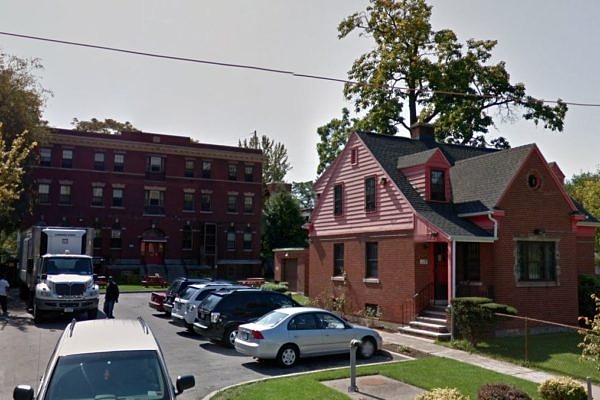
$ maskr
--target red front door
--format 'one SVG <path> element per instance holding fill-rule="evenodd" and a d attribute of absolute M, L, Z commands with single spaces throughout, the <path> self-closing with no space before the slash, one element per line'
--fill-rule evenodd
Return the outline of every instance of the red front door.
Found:
<path fill-rule="evenodd" d="M 448 300 L 448 271 L 447 248 L 447 243 L 436 243 L 434 246 L 434 280 L 435 300 Z"/>
<path fill-rule="evenodd" d="M 143 241 L 141 243 L 141 252 L 142 262 L 145 264 L 164 264 L 164 243 L 161 242 Z"/>

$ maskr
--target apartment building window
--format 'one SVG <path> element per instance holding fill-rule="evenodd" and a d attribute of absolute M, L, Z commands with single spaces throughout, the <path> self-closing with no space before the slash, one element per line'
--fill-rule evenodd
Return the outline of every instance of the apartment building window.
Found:
<path fill-rule="evenodd" d="M 99 186 L 96 186 L 92 187 L 92 203 L 91 201 L 92 206 L 103 206 L 104 204 L 104 200 L 103 196 L 104 194 L 103 187 Z"/>
<path fill-rule="evenodd" d="M 183 210 L 186 211 L 193 211 L 194 209 L 194 193 L 192 192 L 186 192 L 184 193 Z"/>
<path fill-rule="evenodd" d="M 236 195 L 228 195 L 227 200 L 227 212 L 232 213 L 234 213 L 238 211 L 238 204 L 237 206 L 238 196 Z"/>
<path fill-rule="evenodd" d="M 145 209 L 145 213 L 150 214 L 160 215 L 164 215 L 164 202 L 165 194 L 164 190 L 145 190 L 145 204 L 144 202 Z"/>
<path fill-rule="evenodd" d="M 201 211 L 203 211 L 208 212 L 212 210 L 212 204 L 211 197 L 212 197 L 210 193 L 203 193 L 201 196 Z"/>
<path fill-rule="evenodd" d="M 202 177 L 206 179 L 210 179 L 212 174 L 212 162 L 207 160 L 204 160 L 202 164 Z"/>
<path fill-rule="evenodd" d="M 237 164 L 229 164 L 228 167 L 228 179 L 231 180 L 237 180 Z"/>
<path fill-rule="evenodd" d="M 338 184 L 334 186 L 334 215 L 338 216 L 343 214 L 343 186 L 344 185 Z"/>
<path fill-rule="evenodd" d="M 110 245 L 111 249 L 121 249 L 122 247 L 122 231 L 120 226 L 114 226 L 111 230 L 111 238 Z"/>
<path fill-rule="evenodd" d="M 185 160 L 184 172 L 184 176 L 187 177 L 194 177 L 194 168 L 195 164 L 194 160 Z"/>
<path fill-rule="evenodd" d="M 49 204 L 50 202 L 50 184 L 46 183 L 42 183 L 38 184 L 38 202 L 41 204 Z"/>
<path fill-rule="evenodd" d="M 40 165 L 43 166 L 51 166 L 51 158 L 52 152 L 51 148 L 46 147 L 42 147 L 40 150 Z"/>
<path fill-rule="evenodd" d="M 191 227 L 189 225 L 185 225 L 182 230 L 182 249 L 187 250 L 191 250 L 193 245 L 192 240 L 193 236 L 193 232 Z"/>
<path fill-rule="evenodd" d="M 94 169 L 97 170 L 104 170 L 105 166 L 105 156 L 104 152 L 95 152 L 94 157 Z"/>
<path fill-rule="evenodd" d="M 226 248 L 229 252 L 230 251 L 236 250 L 236 236 L 235 227 L 231 226 L 230 226 L 227 231 L 226 236 Z"/>
<path fill-rule="evenodd" d="M 247 226 L 244 231 L 243 236 L 243 249 L 246 250 L 252 250 L 252 244 L 253 240 L 252 229 L 250 226 Z"/>
<path fill-rule="evenodd" d="M 520 282 L 551 281 L 556 281 L 557 270 L 556 251 L 556 243 L 553 241 L 517 241 L 517 266 L 518 278 Z"/>
<path fill-rule="evenodd" d="M 102 247 L 102 229 L 100 228 L 95 228 L 94 231 L 93 245 L 94 249 L 101 249 Z"/>
<path fill-rule="evenodd" d="M 366 250 L 365 254 L 366 262 L 366 271 L 365 278 L 378 278 L 378 242 L 366 242 Z"/>
<path fill-rule="evenodd" d="M 148 162 L 147 171 L 153 173 L 160 173 L 164 172 L 164 162 L 163 157 L 157 156 L 151 156 L 148 158 Z"/>
<path fill-rule="evenodd" d="M 73 151 L 70 149 L 63 149 L 62 152 L 62 157 L 61 166 L 64 168 L 71 168 L 73 165 Z"/>
<path fill-rule="evenodd" d="M 254 197 L 252 196 L 244 196 L 244 213 L 248 213 L 249 214 L 254 212 Z"/>
<path fill-rule="evenodd" d="M 252 182 L 254 179 L 254 166 L 250 165 L 246 165 L 244 168 L 244 178 L 246 182 Z"/>
<path fill-rule="evenodd" d="M 123 199 L 124 195 L 124 190 L 121 188 L 113 188 L 112 191 L 112 207 L 123 207 L 124 205 Z"/>
<path fill-rule="evenodd" d="M 376 181 L 375 177 L 369 177 L 364 180 L 365 200 L 365 211 L 370 212 L 376 211 Z"/>
<path fill-rule="evenodd" d="M 124 154 L 120 153 L 116 153 L 115 155 L 114 153 L 114 158 L 113 167 L 114 171 L 119 172 L 123 172 L 124 170 L 124 158 L 125 158 Z"/>
<path fill-rule="evenodd" d="M 333 247 L 334 265 L 333 276 L 344 276 L 344 243 L 334 243 Z"/>
<path fill-rule="evenodd" d="M 71 184 L 61 184 L 60 187 L 60 191 L 59 204 L 64 205 L 68 205 L 72 204 L 71 189 Z"/>
<path fill-rule="evenodd" d="M 444 171 L 440 170 L 432 170 L 430 174 L 430 199 L 436 201 L 445 201 L 445 176 Z"/>

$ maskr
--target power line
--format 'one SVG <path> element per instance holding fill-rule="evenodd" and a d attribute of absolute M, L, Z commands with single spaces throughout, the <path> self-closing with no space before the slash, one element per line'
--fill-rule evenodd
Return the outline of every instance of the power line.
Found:
<path fill-rule="evenodd" d="M 138 51 L 86 43 L 62 40 L 0 31 L 0 35 L 10 36 L 15 37 L 81 47 L 97 49 L 128 54 L 164 59 L 204 64 L 224 67 L 235 68 L 289 75 L 295 77 L 329 81 L 353 85 L 371 85 L 363 83 L 339 78 L 299 73 L 291 71 L 268 67 L 264 67 L 245 64 L 241 64 L 174 56 L 162 54 Z M 465 97 L 484 98 L 494 98 L 494 96 L 469 93 L 437 90 L 425 89 L 412 89 L 404 87 L 387 88 L 388 89 L 407 93 L 413 91 L 419 91 L 434 94 L 440 94 Z M 550 100 L 532 98 L 532 100 L 544 103 L 563 103 L 571 106 L 590 107 L 600 107 L 600 104 Z"/>

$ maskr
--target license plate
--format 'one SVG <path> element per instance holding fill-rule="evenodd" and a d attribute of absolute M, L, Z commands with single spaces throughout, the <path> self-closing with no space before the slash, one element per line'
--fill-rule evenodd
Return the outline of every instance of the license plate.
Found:
<path fill-rule="evenodd" d="M 65 309 L 64 307 L 64 312 L 66 313 L 70 313 L 73 312 L 73 308 L 71 307 L 66 307 Z"/>

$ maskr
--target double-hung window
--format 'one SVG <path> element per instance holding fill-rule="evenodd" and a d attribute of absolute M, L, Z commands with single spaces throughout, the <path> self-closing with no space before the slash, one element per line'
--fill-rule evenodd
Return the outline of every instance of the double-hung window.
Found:
<path fill-rule="evenodd" d="M 431 170 L 430 177 L 430 199 L 436 201 L 446 201 L 445 186 L 445 175 L 444 171 L 440 170 Z"/>
<path fill-rule="evenodd" d="M 365 202 L 365 211 L 370 212 L 376 211 L 376 181 L 375 177 L 369 177 L 364 180 Z"/>
<path fill-rule="evenodd" d="M 517 241 L 517 271 L 519 282 L 540 282 L 557 281 L 556 241 Z"/>
<path fill-rule="evenodd" d="M 365 278 L 378 278 L 378 242 L 366 242 L 366 250 L 365 254 L 366 262 L 366 269 Z"/>
<path fill-rule="evenodd" d="M 344 243 L 334 243 L 333 247 L 334 263 L 334 267 L 333 276 L 344 276 Z"/>
<path fill-rule="evenodd" d="M 338 216 L 343 214 L 343 186 L 342 184 L 338 184 L 334 186 L 334 215 Z"/>

